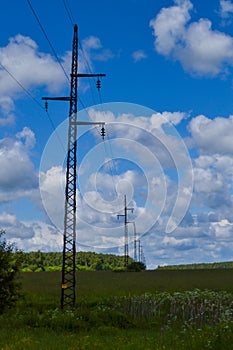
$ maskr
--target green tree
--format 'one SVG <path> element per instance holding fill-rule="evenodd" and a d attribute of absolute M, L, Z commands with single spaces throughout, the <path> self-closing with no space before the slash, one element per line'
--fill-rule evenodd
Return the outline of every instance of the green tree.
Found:
<path fill-rule="evenodd" d="M 3 237 L 5 233 L 3 230 L 0 230 L 0 313 L 2 313 L 7 309 L 13 306 L 18 299 L 20 292 L 20 284 L 18 278 L 17 280 L 17 275 L 19 271 L 22 257 L 22 253 L 16 249 L 16 247 L 12 244 L 7 242 L 5 238 Z"/>
<path fill-rule="evenodd" d="M 127 271 L 134 272 L 138 272 L 146 270 L 146 266 L 143 262 L 139 262 L 133 261 L 132 263 L 128 265 L 127 270 Z"/>

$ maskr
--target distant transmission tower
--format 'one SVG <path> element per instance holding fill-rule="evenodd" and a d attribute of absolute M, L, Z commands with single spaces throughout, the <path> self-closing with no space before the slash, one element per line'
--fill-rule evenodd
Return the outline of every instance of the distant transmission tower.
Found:
<path fill-rule="evenodd" d="M 137 259 L 137 235 L 136 228 L 136 224 L 133 220 L 133 222 L 129 222 L 127 223 L 131 223 L 133 224 L 134 236 L 134 260 L 136 263 Z"/>
<path fill-rule="evenodd" d="M 63 247 L 62 281 L 61 286 L 61 308 L 63 309 L 67 307 L 74 307 L 76 298 L 75 295 L 76 280 L 75 276 L 76 268 L 75 258 L 76 252 L 76 175 L 77 159 L 76 155 L 77 147 L 77 125 L 90 125 L 95 124 L 102 125 L 101 134 L 103 138 L 105 134 L 104 126 L 104 122 L 77 122 L 78 81 L 78 77 L 98 77 L 97 84 L 97 88 L 100 89 L 100 82 L 99 77 L 105 76 L 105 74 L 78 74 L 78 28 L 76 24 L 74 27 L 74 33 L 72 49 L 72 62 L 71 66 L 70 95 L 69 97 L 44 97 L 46 109 L 48 108 L 48 100 L 70 101 L 68 136 L 68 150 L 67 159 L 66 178 L 65 201 L 64 226 Z"/>
<path fill-rule="evenodd" d="M 139 239 L 137 240 L 138 244 L 138 261 L 144 263 L 146 266 L 146 261 L 143 249 L 141 242 L 141 240 Z"/>
<path fill-rule="evenodd" d="M 133 222 L 134 230 L 134 260 L 136 263 L 137 259 L 137 237 L 136 226 L 135 222 Z"/>
<path fill-rule="evenodd" d="M 129 211 L 133 212 L 134 208 L 128 208 L 127 205 L 126 195 L 124 195 L 124 214 L 121 214 L 117 215 L 118 220 L 120 216 L 121 217 L 124 217 L 125 236 L 124 249 L 124 265 L 126 269 L 128 265 L 129 250 L 128 237 L 128 223 L 127 217 L 128 211 Z"/>

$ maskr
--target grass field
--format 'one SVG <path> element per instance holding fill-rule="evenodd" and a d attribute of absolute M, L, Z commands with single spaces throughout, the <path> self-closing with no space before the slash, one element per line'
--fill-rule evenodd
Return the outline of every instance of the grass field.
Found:
<path fill-rule="evenodd" d="M 59 308 L 60 300 L 60 282 L 61 274 L 57 272 L 21 273 L 23 296 L 14 310 L 0 316 L 0 350 L 14 349 L 18 350 L 81 349 L 155 349 L 159 350 L 178 349 L 219 349 L 228 350 L 232 349 L 233 339 L 233 270 L 222 270 L 179 270 L 175 271 L 163 270 L 125 273 L 81 271 L 77 273 L 77 306 L 75 310 L 61 312 Z"/>
<path fill-rule="evenodd" d="M 110 294 L 155 292 L 156 291 L 177 291 L 197 289 L 203 289 L 233 291 L 233 269 L 203 270 L 154 270 L 141 272 L 119 273 L 108 271 L 85 271 L 77 272 L 77 295 L 82 295 L 90 293 L 94 293 L 101 296 Z M 60 296 L 60 292 L 61 272 L 47 272 L 36 273 L 26 272 L 21 274 L 23 289 L 26 292 L 43 293 Z"/>

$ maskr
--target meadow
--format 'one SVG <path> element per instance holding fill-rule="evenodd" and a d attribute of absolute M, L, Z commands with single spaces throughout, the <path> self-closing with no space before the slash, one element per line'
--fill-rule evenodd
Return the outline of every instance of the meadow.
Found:
<path fill-rule="evenodd" d="M 67 310 L 63 312 L 60 309 L 60 272 L 39 272 L 21 273 L 22 291 L 22 296 L 15 308 L 0 316 L 0 350 L 6 350 L 14 349 L 19 350 L 35 349 L 42 350 L 107 349 L 132 349 L 136 350 L 153 349 L 159 350 L 216 349 L 231 350 L 233 342 L 233 285 L 232 281 L 233 269 L 203 269 L 201 270 L 161 270 L 138 272 L 83 271 L 77 272 L 77 304 L 75 310 Z"/>

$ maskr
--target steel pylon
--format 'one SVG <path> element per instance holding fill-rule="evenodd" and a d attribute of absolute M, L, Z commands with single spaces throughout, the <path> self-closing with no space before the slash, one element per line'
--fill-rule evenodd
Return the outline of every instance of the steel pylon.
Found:
<path fill-rule="evenodd" d="M 45 100 L 45 109 L 48 110 L 48 100 L 63 101 L 69 101 L 70 105 L 69 112 L 68 141 L 68 148 L 66 168 L 66 178 L 65 201 L 64 226 L 63 245 L 62 277 L 61 288 L 61 309 L 74 308 L 76 297 L 75 293 L 76 281 L 75 275 L 76 269 L 75 256 L 76 258 L 76 190 L 77 158 L 76 154 L 77 148 L 77 125 L 100 125 L 102 139 L 105 135 L 104 122 L 95 122 L 77 121 L 78 86 L 78 78 L 93 77 L 97 77 L 97 89 L 100 89 L 100 77 L 104 77 L 106 75 L 100 73 L 96 74 L 78 73 L 78 28 L 75 24 L 72 48 L 72 55 L 70 89 L 70 96 L 66 97 L 43 97 L 42 100 Z"/>
<path fill-rule="evenodd" d="M 78 97 L 77 92 L 78 82 L 78 78 L 77 74 L 78 70 L 78 29 L 76 24 L 74 27 L 74 33 L 72 49 L 71 79 L 70 82 L 70 100 L 69 115 L 68 138 L 68 150 L 67 159 L 66 178 L 65 201 L 63 248 L 62 280 L 61 289 L 61 307 L 62 309 L 68 306 L 73 307 L 75 306 L 75 288 L 76 284 L 75 279 L 76 232 L 76 156 L 77 142 L 76 144 L 77 136 L 77 101 Z"/>

